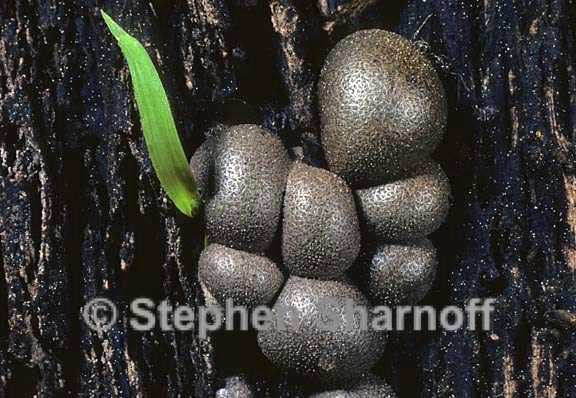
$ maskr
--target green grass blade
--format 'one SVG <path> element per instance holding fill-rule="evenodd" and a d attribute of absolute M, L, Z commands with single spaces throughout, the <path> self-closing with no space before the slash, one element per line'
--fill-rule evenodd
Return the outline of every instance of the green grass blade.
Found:
<path fill-rule="evenodd" d="M 145 49 L 140 42 L 125 31 L 109 16 L 105 12 L 101 11 L 103 18 L 110 31 L 116 39 L 128 64 L 145 139 L 151 161 L 162 186 L 170 198 L 179 210 L 188 216 L 193 217 L 197 212 L 200 206 L 200 201 L 195 182 L 188 165 L 185 153 L 180 141 L 167 96 L 158 73 L 153 63 Z"/>

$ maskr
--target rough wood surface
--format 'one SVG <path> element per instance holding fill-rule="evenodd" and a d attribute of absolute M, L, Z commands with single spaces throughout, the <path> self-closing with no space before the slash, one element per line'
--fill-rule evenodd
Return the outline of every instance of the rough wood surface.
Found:
<path fill-rule="evenodd" d="M 188 333 L 160 332 L 134 333 L 122 323 L 102 335 L 91 331 L 80 320 L 79 310 L 89 298 L 104 295 L 125 307 L 133 297 L 168 298 L 172 304 L 199 305 L 203 300 L 195 277 L 197 256 L 202 243 L 201 226 L 178 215 L 161 191 L 146 154 L 132 97 L 127 67 L 97 12 L 102 6 L 148 47 L 161 71 L 189 154 L 201 143 L 203 130 L 217 123 L 255 122 L 264 124 L 282 136 L 287 145 L 303 145 L 307 155 L 318 160 L 315 83 L 325 55 L 338 40 L 352 31 L 372 27 L 390 28 L 418 42 L 433 57 L 446 82 L 450 105 L 449 131 L 437 157 L 448 172 L 455 192 L 449 223 L 433 236 L 442 256 L 442 271 L 428 302 L 436 305 L 461 304 L 471 297 L 497 296 L 498 313 L 492 333 L 413 333 L 395 334 L 379 369 L 402 397 L 541 398 L 576 397 L 576 150 L 576 51 L 575 46 L 576 6 L 573 0 L 406 0 L 226 0 L 139 1 L 133 0 L 3 0 L 0 4 L 0 397 L 211 397 L 227 375 L 244 372 L 259 397 L 303 397 L 309 386 L 273 370 L 256 354 L 252 336 L 238 338 L 224 335 L 204 341 Z"/>

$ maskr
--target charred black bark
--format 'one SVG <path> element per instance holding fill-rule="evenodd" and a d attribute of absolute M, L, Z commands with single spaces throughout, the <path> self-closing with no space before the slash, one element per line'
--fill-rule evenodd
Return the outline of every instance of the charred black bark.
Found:
<path fill-rule="evenodd" d="M 0 397 L 101 397 L 212 396 L 227 374 L 245 373 L 259 396 L 302 397 L 310 386 L 273 370 L 256 351 L 253 336 L 221 336 L 203 341 L 192 334 L 163 332 L 134 333 L 121 323 L 102 335 L 89 330 L 80 319 L 80 307 L 92 297 L 104 295 L 121 305 L 124 313 L 134 297 L 168 298 L 172 304 L 199 305 L 203 301 L 196 277 L 196 260 L 202 245 L 202 225 L 178 215 L 161 191 L 145 151 L 126 66 L 98 13 L 101 6 L 146 44 L 161 71 L 189 154 L 201 143 L 203 130 L 218 123 L 259 122 L 276 131 L 288 145 L 303 145 L 308 156 L 319 161 L 315 85 L 325 55 L 338 40 L 352 31 L 372 27 L 392 29 L 418 42 L 430 53 L 445 79 L 450 105 L 449 130 L 437 156 L 451 178 L 454 200 L 449 222 L 432 237 L 440 249 L 442 270 L 428 304 L 462 304 L 472 297 L 496 296 L 498 312 L 492 333 L 396 333 L 378 370 L 403 397 L 576 397 L 576 170 L 575 166 L 576 96 L 575 46 L 576 6 L 572 0 L 483 1 L 441 0 L 388 2 L 381 0 L 279 0 L 87 1 L 4 0 L 0 6 Z M 241 338 L 244 352 L 227 355 Z"/>

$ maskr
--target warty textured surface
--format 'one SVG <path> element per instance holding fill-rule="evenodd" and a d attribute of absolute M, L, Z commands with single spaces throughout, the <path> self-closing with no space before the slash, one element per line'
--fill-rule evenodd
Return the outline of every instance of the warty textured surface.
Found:
<path fill-rule="evenodd" d="M 248 381 L 245 377 L 241 376 L 234 376 L 226 378 L 224 387 L 216 391 L 215 398 L 254 398 L 254 393 Z"/>
<path fill-rule="evenodd" d="M 328 55 L 319 82 L 319 100 L 322 144 L 330 170 L 340 175 L 355 188 L 377 185 L 393 180 L 406 173 L 418 159 L 433 152 L 440 141 L 446 126 L 447 108 L 444 89 L 437 73 L 428 58 L 406 39 L 392 32 L 374 29 L 359 31 L 341 40 Z"/>
<path fill-rule="evenodd" d="M 440 166 L 432 160 L 425 163 L 407 177 L 390 183 L 356 191 L 363 227 L 367 232 L 380 240 L 398 241 L 422 238 L 437 230 L 445 221 L 450 207 L 450 187 L 448 178 Z"/>
<path fill-rule="evenodd" d="M 435 246 L 427 239 L 389 244 L 380 244 L 368 252 L 365 258 L 365 280 L 363 284 L 366 288 L 367 293 L 373 304 L 393 306 L 402 305 L 414 305 L 421 301 L 429 291 L 433 284 L 437 271 L 438 262 Z"/>
<path fill-rule="evenodd" d="M 197 185 L 198 192 L 203 200 L 208 200 L 211 192 L 211 185 L 213 174 L 213 158 L 212 158 L 215 139 L 214 137 L 207 137 L 206 139 L 195 152 L 190 161 L 190 169 Z"/>
<path fill-rule="evenodd" d="M 214 186 L 214 148 L 220 134 L 229 127 L 221 124 L 211 128 L 206 132 L 204 141 L 196 150 L 190 160 L 190 169 L 195 179 L 198 191 L 203 200 L 208 200 L 213 193 Z"/>
<path fill-rule="evenodd" d="M 281 214 L 283 196 L 290 163 L 287 152 L 280 140 L 270 132 L 255 125 L 239 125 L 230 127 L 221 132 L 214 147 L 214 194 L 206 204 L 205 211 L 207 234 L 210 242 L 219 243 L 233 248 L 254 252 L 263 252 L 267 249 L 277 233 Z"/>
<path fill-rule="evenodd" d="M 395 398 L 397 397 L 393 389 L 379 378 L 372 375 L 370 375 L 359 383 L 349 388 L 345 389 L 334 390 L 313 394 L 308 398 Z"/>
<path fill-rule="evenodd" d="M 233 299 L 233 305 L 251 307 L 270 303 L 280 290 L 285 277 L 274 262 L 265 257 L 254 254 L 233 249 L 217 244 L 210 244 L 202 253 L 199 260 L 199 279 L 206 288 L 221 305 L 225 305 L 227 299 Z"/>
<path fill-rule="evenodd" d="M 354 198 L 351 190 L 341 178 L 329 171 L 300 163 L 296 163 L 291 169 L 288 179 L 284 204 L 284 212 L 282 242 L 283 263 L 292 274 L 312 278 L 334 278 L 344 273 L 354 262 L 360 249 L 360 230 Z"/>
<path fill-rule="evenodd" d="M 351 381 L 359 377 L 375 365 L 385 348 L 386 337 L 384 333 L 371 330 L 362 330 L 360 316 L 349 317 L 345 316 L 346 304 L 350 303 L 354 306 L 368 306 L 368 301 L 357 288 L 344 280 L 323 281 L 291 276 L 288 280 L 274 306 L 276 312 L 286 311 L 294 316 L 300 322 L 298 327 L 277 327 L 267 331 L 259 331 L 258 336 L 259 346 L 266 357 L 279 368 L 290 370 L 321 383 L 338 384 Z M 339 326 L 332 331 L 326 330 L 326 326 Z M 321 315 L 329 313 L 329 318 Z"/>

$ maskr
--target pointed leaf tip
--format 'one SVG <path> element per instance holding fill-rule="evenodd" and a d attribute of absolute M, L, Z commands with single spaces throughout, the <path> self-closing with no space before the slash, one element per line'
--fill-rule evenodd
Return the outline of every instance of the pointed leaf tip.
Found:
<path fill-rule="evenodd" d="M 200 201 L 195 182 L 189 167 L 184 150 L 180 141 L 167 96 L 158 73 L 151 59 L 145 49 L 138 40 L 132 37 L 102 9 L 101 14 L 110 31 L 116 39 L 128 64 L 145 139 L 152 164 L 162 186 L 171 200 L 181 212 L 191 217 L 195 216 L 200 207 Z"/>

